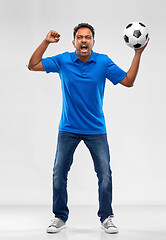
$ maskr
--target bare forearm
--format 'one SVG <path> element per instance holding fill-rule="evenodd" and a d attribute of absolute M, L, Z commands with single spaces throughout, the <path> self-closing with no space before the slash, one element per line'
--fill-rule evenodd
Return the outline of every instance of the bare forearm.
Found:
<path fill-rule="evenodd" d="M 128 71 L 126 76 L 121 82 L 121 84 L 127 87 L 132 87 L 136 78 L 139 67 L 140 61 L 141 56 L 148 43 L 148 41 L 145 46 L 139 49 L 135 49 L 135 53 L 131 66 Z"/>
<path fill-rule="evenodd" d="M 30 59 L 28 66 L 29 70 L 38 71 L 43 71 L 45 70 L 42 64 L 41 60 L 43 55 L 47 48 L 50 43 L 57 43 L 60 39 L 60 34 L 53 30 L 51 30 L 47 35 L 46 37 L 40 45 L 33 54 L 31 58 Z"/>
<path fill-rule="evenodd" d="M 30 59 L 28 66 L 29 69 L 33 69 L 33 67 L 37 65 L 41 60 L 43 55 L 47 48 L 49 44 L 49 42 L 45 39 L 36 50 L 33 54 L 31 58 Z"/>
<path fill-rule="evenodd" d="M 127 78 L 128 84 L 129 86 L 133 86 L 134 82 L 136 78 L 139 67 L 141 55 L 141 53 L 139 53 L 135 52 L 135 55 L 132 62 L 131 66 L 128 71 L 127 74 Z"/>

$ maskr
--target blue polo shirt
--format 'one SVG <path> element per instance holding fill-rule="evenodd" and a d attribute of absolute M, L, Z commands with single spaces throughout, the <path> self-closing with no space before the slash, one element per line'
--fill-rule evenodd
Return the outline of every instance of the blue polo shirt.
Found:
<path fill-rule="evenodd" d="M 107 55 L 96 53 L 92 51 L 90 59 L 84 63 L 76 54 L 76 52 L 71 53 L 67 52 L 51 57 L 43 58 L 42 63 L 44 68 L 47 73 L 54 72 L 58 72 L 61 80 L 62 94 L 63 99 L 62 108 L 62 113 L 60 122 L 59 126 L 59 130 L 69 132 L 80 134 L 102 134 L 106 133 L 106 127 L 105 120 L 103 112 L 103 101 L 105 85 L 106 78 L 108 79 L 115 85 L 122 81 L 127 74 L 115 64 Z"/>

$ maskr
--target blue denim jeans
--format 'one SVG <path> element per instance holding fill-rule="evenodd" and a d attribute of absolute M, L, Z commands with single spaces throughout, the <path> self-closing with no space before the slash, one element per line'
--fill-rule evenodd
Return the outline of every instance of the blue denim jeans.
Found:
<path fill-rule="evenodd" d="M 73 155 L 77 147 L 82 139 L 89 150 L 93 160 L 94 168 L 98 178 L 98 187 L 99 205 L 98 216 L 100 217 L 100 221 L 103 222 L 108 216 L 113 215 L 112 204 L 112 176 L 110 166 L 110 157 L 108 144 L 107 139 L 107 134 L 84 135 L 80 134 L 76 134 L 67 132 L 59 131 L 58 136 L 57 148 L 56 153 L 54 166 L 53 171 L 53 212 L 55 216 L 61 219 L 66 222 L 68 218 L 69 210 L 67 206 L 67 202 L 68 198 L 67 193 L 67 176 L 73 161 Z"/>

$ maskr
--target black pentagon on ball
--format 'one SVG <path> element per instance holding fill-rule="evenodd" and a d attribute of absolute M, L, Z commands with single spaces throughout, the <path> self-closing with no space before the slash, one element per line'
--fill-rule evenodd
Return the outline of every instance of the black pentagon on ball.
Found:
<path fill-rule="evenodd" d="M 134 30 L 133 36 L 136 36 L 134 37 L 138 38 L 142 35 L 141 34 L 140 30 Z"/>
<path fill-rule="evenodd" d="M 133 25 L 132 23 L 131 23 L 127 25 L 126 28 L 127 29 Z"/>
<path fill-rule="evenodd" d="M 138 43 L 132 46 L 135 48 L 136 48 L 136 49 L 141 47 L 141 44 Z"/>
<path fill-rule="evenodd" d="M 142 27 L 146 27 L 144 24 L 139 22 L 139 23 Z"/>
<path fill-rule="evenodd" d="M 146 36 L 146 41 L 148 38 L 148 33 Z"/>
<path fill-rule="evenodd" d="M 126 43 L 129 43 L 129 37 L 127 35 L 123 35 L 125 36 L 123 37 Z"/>

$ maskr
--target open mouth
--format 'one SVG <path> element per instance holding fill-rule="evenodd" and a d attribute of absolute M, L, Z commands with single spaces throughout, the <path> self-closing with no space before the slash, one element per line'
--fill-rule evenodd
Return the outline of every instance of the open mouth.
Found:
<path fill-rule="evenodd" d="M 89 48 L 85 45 L 82 45 L 81 47 L 81 51 L 84 53 L 86 53 L 88 49 Z"/>

